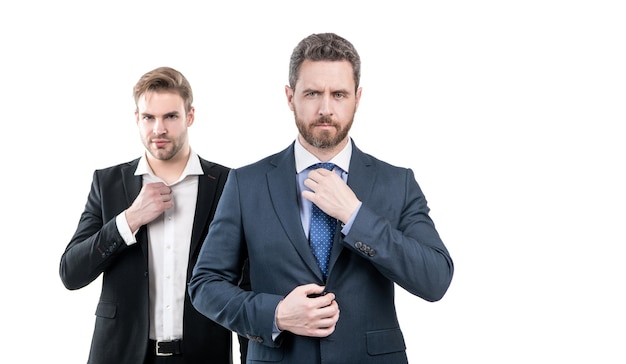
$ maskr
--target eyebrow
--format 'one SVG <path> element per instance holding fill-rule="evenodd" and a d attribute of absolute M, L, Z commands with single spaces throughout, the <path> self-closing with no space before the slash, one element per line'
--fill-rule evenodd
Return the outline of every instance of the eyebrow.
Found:
<path fill-rule="evenodd" d="M 335 93 L 351 94 L 351 92 L 346 89 L 339 89 L 335 90 L 331 90 L 330 92 L 334 94 Z M 311 92 L 315 92 L 322 93 L 320 90 L 312 88 L 306 88 L 301 91 L 303 95 L 304 94 Z"/>
<path fill-rule="evenodd" d="M 181 114 L 177 111 L 171 111 L 163 114 L 163 116 L 170 116 L 175 115 L 179 115 Z M 154 114 L 146 112 L 144 112 L 139 114 L 142 116 L 155 116 Z"/>

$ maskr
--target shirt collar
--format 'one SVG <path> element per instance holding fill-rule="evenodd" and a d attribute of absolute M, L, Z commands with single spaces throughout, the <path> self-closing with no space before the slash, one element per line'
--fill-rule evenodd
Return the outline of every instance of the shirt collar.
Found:
<path fill-rule="evenodd" d="M 296 138 L 294 149 L 296 172 L 299 173 L 316 163 L 320 163 L 321 161 L 302 146 L 298 138 Z M 350 137 L 348 142 L 344 148 L 334 157 L 329 162 L 333 163 L 344 171 L 349 173 L 349 167 L 352 151 L 352 142 Z"/>
<path fill-rule="evenodd" d="M 190 175 L 200 175 L 204 174 L 203 170 L 201 166 L 199 158 L 195 152 L 191 149 L 189 158 L 185 167 L 180 177 L 174 184 L 182 180 L 186 177 Z M 139 161 L 136 169 L 134 175 L 149 175 L 155 178 L 157 178 L 149 165 L 145 152 L 141 157 Z"/>

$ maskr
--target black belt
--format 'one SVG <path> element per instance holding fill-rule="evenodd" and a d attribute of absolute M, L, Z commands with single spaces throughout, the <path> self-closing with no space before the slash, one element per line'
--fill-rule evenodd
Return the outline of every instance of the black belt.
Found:
<path fill-rule="evenodd" d="M 151 340 L 150 338 L 149 342 L 150 348 L 154 347 L 155 356 L 162 356 L 179 355 L 183 353 L 182 348 L 183 344 L 182 343 L 182 339 L 175 340 L 169 341 L 165 341 L 163 340 L 159 341 Z"/>

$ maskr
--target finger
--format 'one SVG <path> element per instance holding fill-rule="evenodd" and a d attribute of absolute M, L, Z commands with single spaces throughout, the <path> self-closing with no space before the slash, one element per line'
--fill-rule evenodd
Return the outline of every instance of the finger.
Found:
<path fill-rule="evenodd" d="M 307 190 L 303 191 L 302 192 L 302 197 L 303 197 L 308 200 L 312 202 L 315 197 L 315 193 L 311 191 L 305 191 Z"/>
<path fill-rule="evenodd" d="M 331 170 L 328 170 L 324 168 L 319 168 L 314 171 L 318 173 L 322 176 L 327 176 L 331 174 L 332 174 L 336 173 Z"/>
<path fill-rule="evenodd" d="M 327 293 L 319 297 L 322 302 L 323 306 L 321 307 L 326 307 L 332 305 L 334 302 L 336 306 L 335 295 L 334 293 Z"/>
<path fill-rule="evenodd" d="M 333 317 L 324 318 L 319 320 L 317 323 L 317 327 L 320 329 L 326 329 L 331 328 L 335 326 L 337 322 L 336 317 L 333 316 Z"/>
<path fill-rule="evenodd" d="M 303 195 L 308 194 L 313 195 L 316 193 L 320 192 L 321 188 L 320 189 L 321 184 L 312 180 L 308 179 L 304 181 L 304 186 L 308 188 L 309 189 L 304 189 L 302 192 Z"/>
<path fill-rule="evenodd" d="M 333 333 L 335 330 L 335 326 L 333 323 L 331 326 L 325 327 L 321 327 L 316 330 L 313 331 L 311 336 L 318 337 L 326 337 Z"/>
<path fill-rule="evenodd" d="M 319 307 L 317 311 L 315 312 L 316 316 L 317 317 L 321 319 L 324 318 L 331 318 L 338 317 L 339 309 L 339 308 L 335 301 L 333 301 L 325 306 Z"/>
<path fill-rule="evenodd" d="M 304 292 L 304 294 L 308 296 L 313 295 L 320 296 L 323 292 L 325 287 L 317 285 L 317 284 L 312 283 L 302 286 L 301 286 Z"/>
<path fill-rule="evenodd" d="M 154 182 L 146 184 L 146 187 L 151 187 L 156 190 L 162 190 L 163 188 L 167 188 L 167 184 L 166 186 L 165 183 L 161 182 Z"/>
<path fill-rule="evenodd" d="M 333 293 L 329 293 L 325 291 L 320 292 L 322 293 L 308 294 L 309 299 L 310 298 L 315 298 L 317 302 L 315 303 L 320 307 L 326 307 L 330 305 L 334 300 L 335 297 Z"/>
<path fill-rule="evenodd" d="M 321 178 L 330 174 L 330 173 L 334 173 L 323 168 L 319 168 L 311 171 L 308 173 L 307 178 L 316 181 L 320 180 Z"/>
<path fill-rule="evenodd" d="M 310 187 L 307 185 L 313 185 L 313 186 L 319 183 L 320 177 L 320 176 L 311 175 L 313 174 L 311 172 L 304 181 L 305 186 Z"/>

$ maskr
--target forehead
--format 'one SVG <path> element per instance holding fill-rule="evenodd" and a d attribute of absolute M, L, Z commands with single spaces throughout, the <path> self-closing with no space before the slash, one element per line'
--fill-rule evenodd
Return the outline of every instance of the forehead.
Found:
<path fill-rule="evenodd" d="M 353 68 L 350 62 L 345 60 L 339 61 L 317 61 L 305 60 L 301 65 L 298 79 L 296 84 L 296 88 L 311 88 L 315 89 L 324 88 L 338 89 L 355 90 L 355 83 L 353 73 Z"/>
<path fill-rule="evenodd" d="M 165 113 L 184 109 L 184 101 L 178 93 L 167 91 L 148 91 L 140 96 L 137 101 L 137 107 L 140 112 L 163 112 Z"/>

